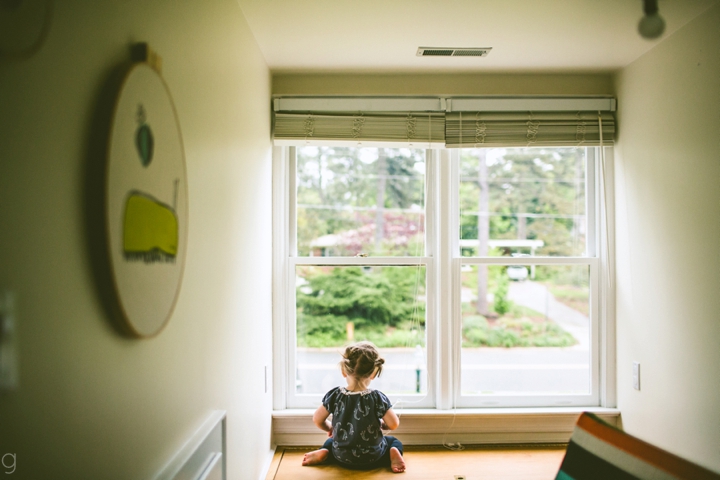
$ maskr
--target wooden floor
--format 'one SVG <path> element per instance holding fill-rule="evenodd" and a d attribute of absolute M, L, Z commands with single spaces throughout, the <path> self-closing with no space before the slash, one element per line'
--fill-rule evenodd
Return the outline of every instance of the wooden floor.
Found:
<path fill-rule="evenodd" d="M 390 470 L 352 471 L 333 465 L 302 467 L 301 462 L 304 453 L 312 449 L 278 448 L 267 476 L 265 480 L 344 479 L 384 479 L 453 480 L 457 476 L 463 476 L 467 480 L 491 479 L 496 480 L 554 480 L 565 453 L 565 446 L 534 447 L 530 448 L 516 447 L 469 447 L 462 451 L 453 451 L 440 447 L 415 447 L 409 446 L 404 449 L 407 471 L 403 474 L 393 474 Z"/>

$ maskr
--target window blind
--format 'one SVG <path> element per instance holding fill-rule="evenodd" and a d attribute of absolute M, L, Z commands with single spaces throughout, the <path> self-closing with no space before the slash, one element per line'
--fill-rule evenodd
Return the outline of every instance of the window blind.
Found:
<path fill-rule="evenodd" d="M 407 113 L 383 112 L 361 113 L 337 113 L 333 112 L 295 113 L 275 112 L 274 119 L 273 138 L 276 144 L 281 144 L 285 141 L 304 141 L 312 144 L 319 141 L 372 142 L 400 142 L 414 144 L 443 144 L 445 137 L 445 114 L 440 112 L 436 113 L 415 112 Z"/>
<path fill-rule="evenodd" d="M 356 145 L 363 144 L 374 145 L 403 143 L 418 146 L 444 146 L 448 148 L 472 147 L 537 146 L 583 146 L 612 145 L 615 139 L 614 98 L 481 98 L 449 98 L 319 97 L 297 98 L 275 98 L 273 117 L 273 137 L 275 145 L 295 145 L 302 143 L 309 145 L 333 144 Z"/>
<path fill-rule="evenodd" d="M 601 144 L 610 145 L 614 143 L 615 131 L 615 122 L 611 113 L 593 111 L 569 112 L 558 111 L 554 112 L 454 112 L 446 114 L 445 131 L 446 148 L 478 147 L 547 146 L 597 146 Z M 600 133 L 600 125 L 602 125 L 602 137 Z"/>

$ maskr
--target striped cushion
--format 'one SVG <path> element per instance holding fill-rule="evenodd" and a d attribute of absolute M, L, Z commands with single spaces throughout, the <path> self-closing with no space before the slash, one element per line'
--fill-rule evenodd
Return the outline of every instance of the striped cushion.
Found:
<path fill-rule="evenodd" d="M 712 472 L 634 437 L 604 422 L 591 413 L 582 413 L 573 432 L 563 461 L 555 480 L 629 480 L 633 479 L 650 480 L 720 480 L 720 475 Z"/>

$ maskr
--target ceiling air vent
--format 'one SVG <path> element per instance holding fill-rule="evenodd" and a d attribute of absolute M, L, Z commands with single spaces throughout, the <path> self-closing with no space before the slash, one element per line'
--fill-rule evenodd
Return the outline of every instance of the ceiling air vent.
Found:
<path fill-rule="evenodd" d="M 459 56 L 468 57 L 483 57 L 487 56 L 492 47 L 484 48 L 452 48 L 430 47 L 419 47 L 417 51 L 417 56 L 443 56 L 447 57 L 452 56 L 461 57 Z"/>

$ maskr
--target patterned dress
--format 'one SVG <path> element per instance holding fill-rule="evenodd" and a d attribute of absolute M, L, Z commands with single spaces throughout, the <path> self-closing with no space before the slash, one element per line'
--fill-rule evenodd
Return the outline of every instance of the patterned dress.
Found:
<path fill-rule="evenodd" d="M 343 387 L 336 387 L 328 392 L 322 400 L 322 404 L 333 416 L 332 421 L 333 431 L 332 454 L 338 461 L 350 465 L 361 465 L 376 461 L 383 456 L 388 447 L 380 427 L 380 420 L 392 406 L 387 396 L 378 390 L 367 390 L 360 392 L 351 392 Z"/>

